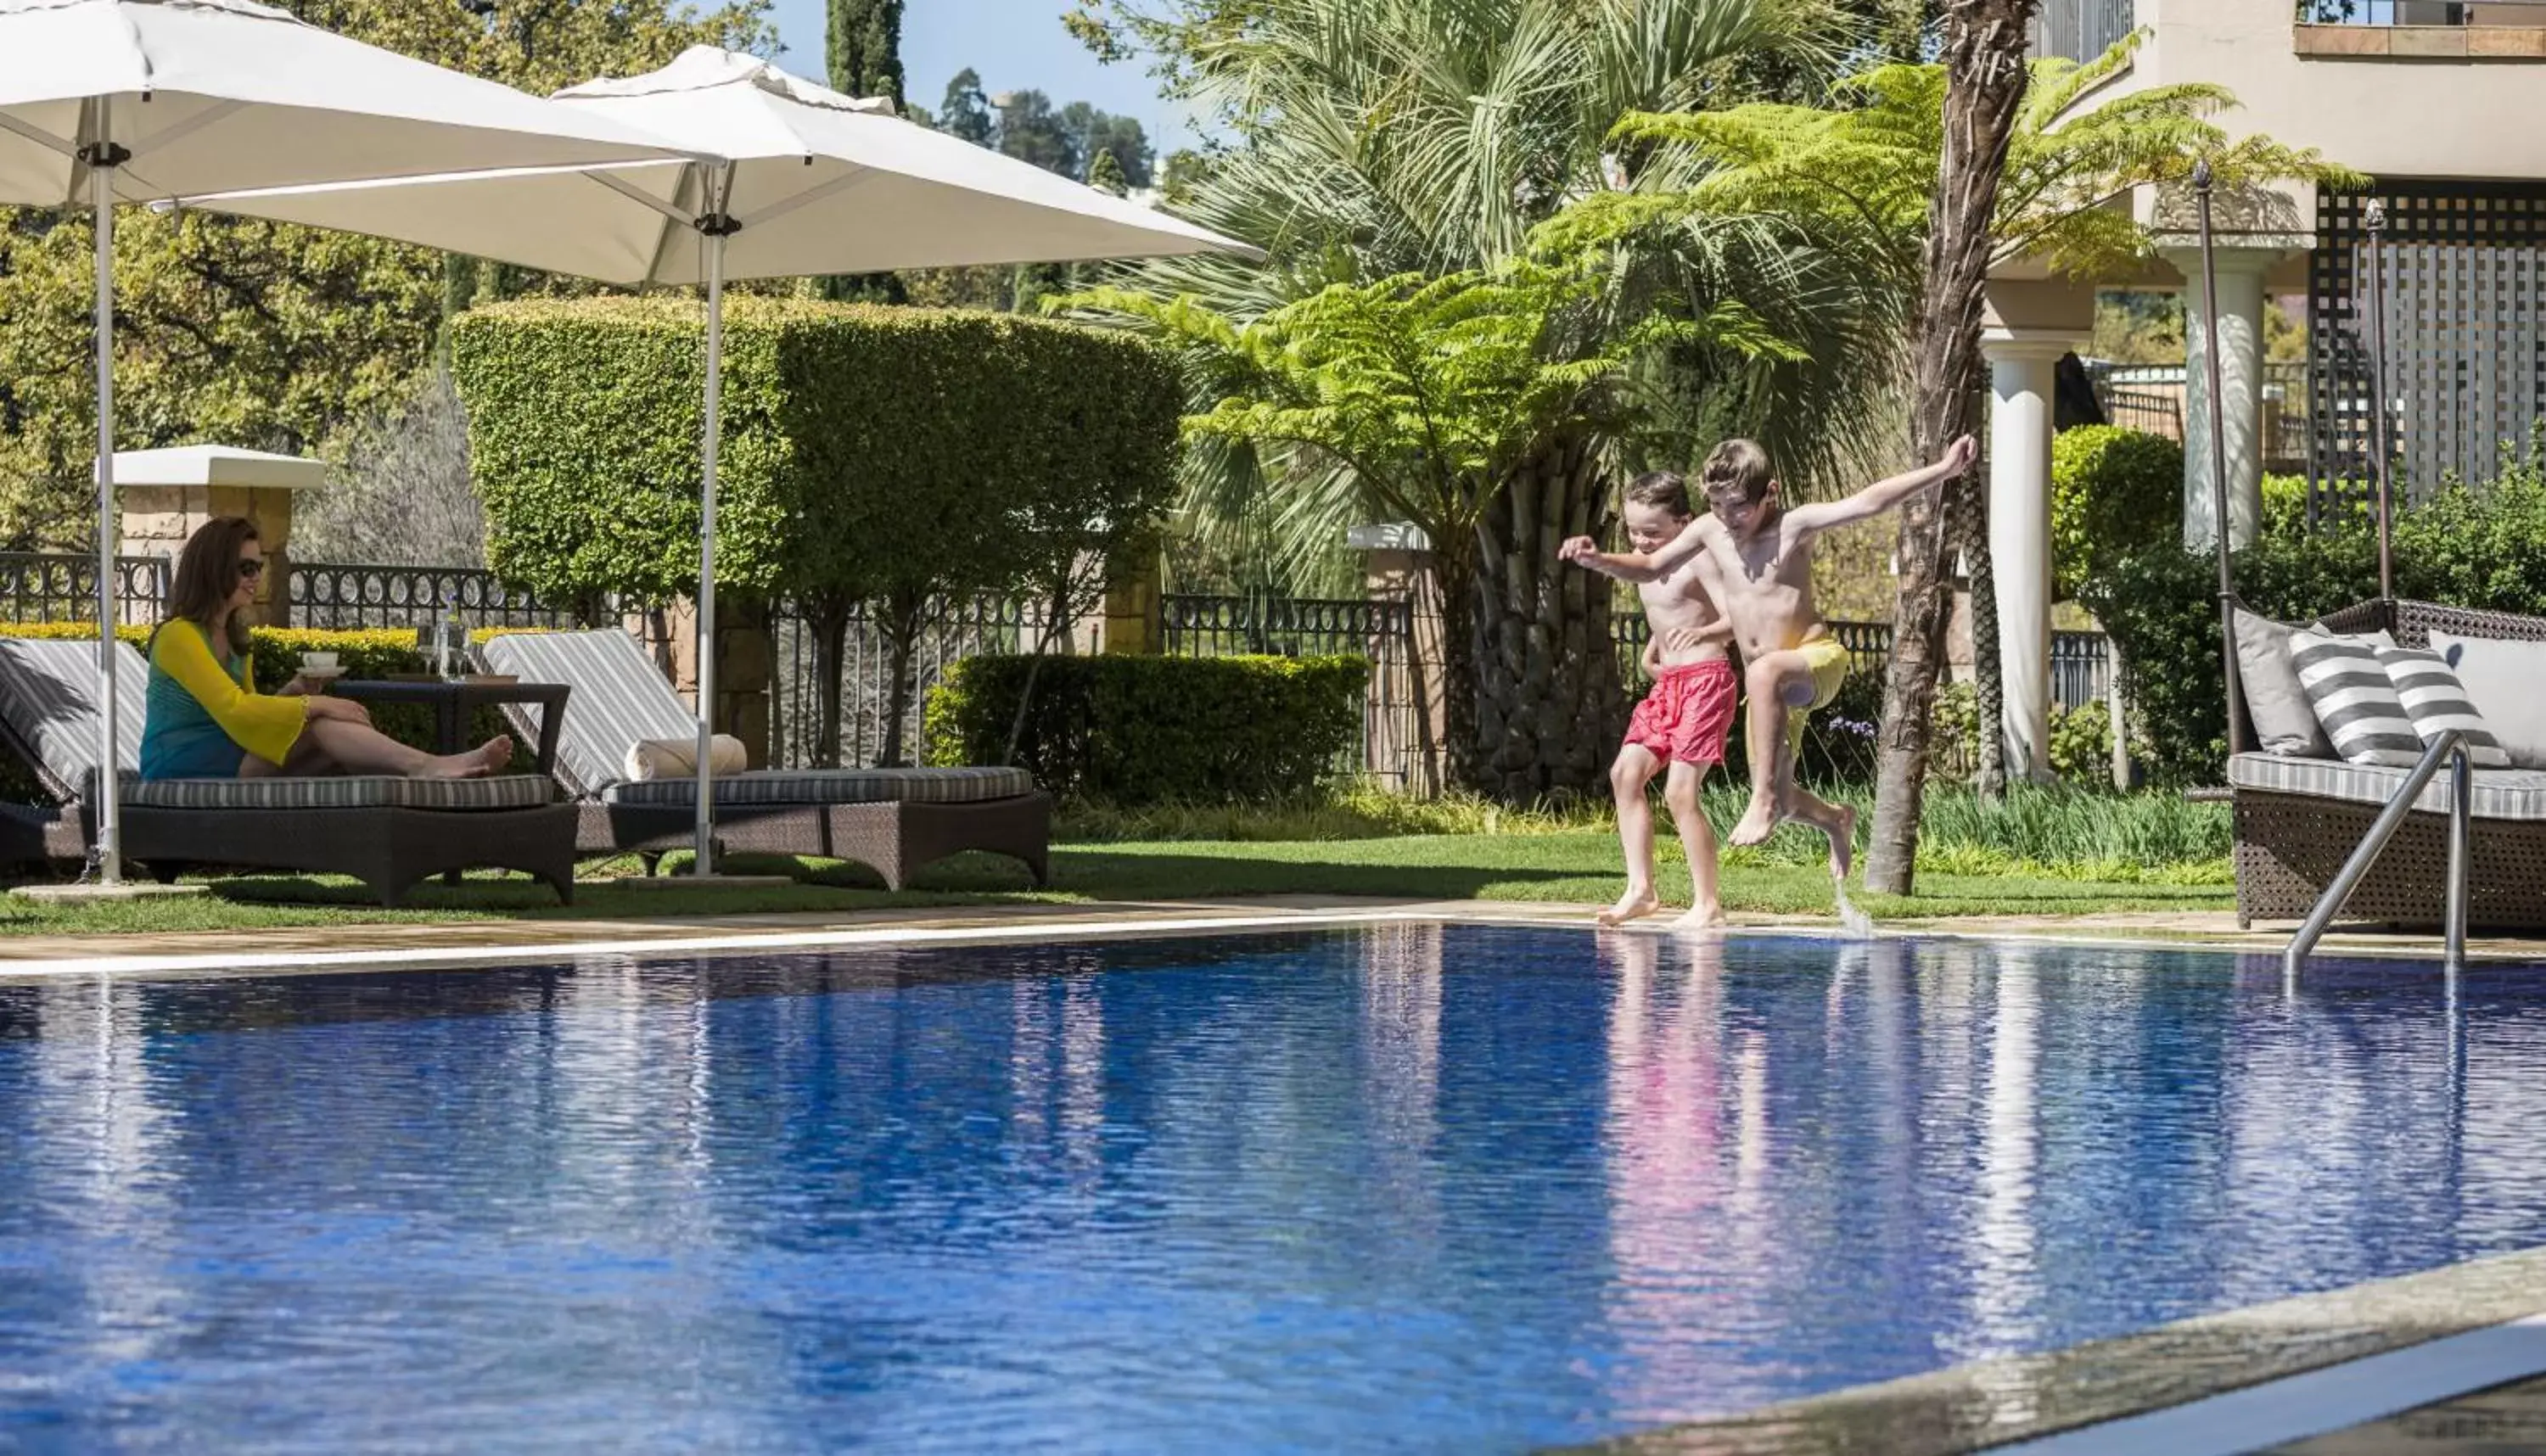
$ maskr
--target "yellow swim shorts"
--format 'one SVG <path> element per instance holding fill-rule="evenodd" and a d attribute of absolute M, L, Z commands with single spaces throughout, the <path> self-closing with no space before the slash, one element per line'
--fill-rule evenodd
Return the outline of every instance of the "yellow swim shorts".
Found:
<path fill-rule="evenodd" d="M 1806 642 L 1795 650 L 1804 656 L 1811 670 L 1814 684 L 1814 697 L 1808 707 L 1790 707 L 1787 716 L 1787 733 L 1790 750 L 1800 754 L 1809 714 L 1825 709 L 1834 700 L 1848 673 L 1851 655 L 1834 637 L 1825 637 Z"/>

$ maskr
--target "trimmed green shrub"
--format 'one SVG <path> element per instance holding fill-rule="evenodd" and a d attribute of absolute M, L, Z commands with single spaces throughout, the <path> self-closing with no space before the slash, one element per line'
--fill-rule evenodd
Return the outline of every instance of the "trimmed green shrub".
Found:
<path fill-rule="evenodd" d="M 959 587 L 1030 573 L 1046 537 L 1096 518 L 1143 521 L 1164 507 L 1174 487 L 1183 386 L 1169 358 L 1129 335 L 1005 314 L 738 297 L 726 300 L 720 480 L 719 584 L 762 592 L 849 591 L 876 596 L 920 568 Z M 659 602 L 695 587 L 700 509 L 705 319 L 695 300 L 651 298 L 525 300 L 471 309 L 452 323 L 452 369 L 468 415 L 472 470 L 489 517 L 490 564 L 556 601 L 617 591 Z"/>
<path fill-rule="evenodd" d="M 1336 758 L 1354 743 L 1363 713 L 1371 664 L 1358 656 L 1191 658 L 1110 655 L 1086 657 L 995 654 L 968 657 L 953 665 L 927 697 L 926 734 L 931 763 L 1000 763 L 1031 673 L 1033 698 L 1015 759 L 1053 793 L 1127 806 L 1270 800 L 1306 792 L 1331 776 Z"/>
<path fill-rule="evenodd" d="M 2124 555 L 2180 540 L 2184 459 L 2181 444 L 2165 437 L 2110 426 L 2084 426 L 2061 432 L 2054 441 L 2052 471 L 2052 541 L 2056 593 L 2061 600 L 2075 598 L 2081 581 Z"/>

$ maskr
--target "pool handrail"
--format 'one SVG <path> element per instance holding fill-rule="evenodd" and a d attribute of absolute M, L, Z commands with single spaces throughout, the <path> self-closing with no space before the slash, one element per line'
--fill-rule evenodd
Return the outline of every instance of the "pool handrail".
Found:
<path fill-rule="evenodd" d="M 2463 969 L 2469 902 L 2469 866 L 2471 835 L 2472 767 L 2462 731 L 2450 728 L 2436 735 L 2331 883 L 2289 944 L 2284 957 L 2284 978 L 2295 983 L 2308 957 L 2409 813 L 2443 761 L 2451 765 L 2448 853 L 2444 904 L 2444 967 L 2451 974 Z"/>

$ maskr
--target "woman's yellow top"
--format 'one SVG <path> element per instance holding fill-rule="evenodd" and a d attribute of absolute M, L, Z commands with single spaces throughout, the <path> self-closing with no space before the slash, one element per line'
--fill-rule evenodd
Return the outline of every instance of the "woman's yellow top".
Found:
<path fill-rule="evenodd" d="M 229 740 L 248 753 L 281 766 L 305 728 L 307 708 L 304 699 L 254 693 L 251 657 L 241 652 L 227 668 L 214 657 L 206 630 L 188 619 L 168 621 L 155 635 L 150 651 L 152 682 L 150 720 L 170 719 L 163 727 L 178 737 L 202 724 L 187 708 L 197 708 Z M 145 738 L 162 723 L 146 724 Z"/>

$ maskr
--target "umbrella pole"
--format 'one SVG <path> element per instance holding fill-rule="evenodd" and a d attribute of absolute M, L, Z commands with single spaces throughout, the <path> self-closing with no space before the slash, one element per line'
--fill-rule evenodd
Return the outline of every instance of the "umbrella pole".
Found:
<path fill-rule="evenodd" d="M 701 579 L 696 598 L 696 645 L 698 716 L 696 750 L 696 808 L 693 875 L 704 878 L 713 874 L 713 811 L 711 761 L 716 683 L 716 563 L 721 417 L 721 315 L 725 240 L 733 224 L 720 213 L 699 218 L 707 253 L 707 350 L 702 457 Z"/>
<path fill-rule="evenodd" d="M 115 562 L 118 532 L 114 471 L 115 408 L 112 352 L 113 328 L 114 172 L 127 153 L 106 138 L 105 114 L 101 106 L 99 140 L 84 149 L 93 216 L 97 436 L 96 471 L 98 554 L 96 585 L 99 629 L 100 718 L 100 775 L 96 786 L 94 857 L 99 884 L 114 886 L 122 881 L 119 762 L 119 712 L 116 665 Z"/>
<path fill-rule="evenodd" d="M 2193 176 L 2198 205 L 2200 257 L 2203 277 L 2206 402 L 2220 617 L 2223 635 L 2223 679 L 2226 697 L 2228 745 L 2231 756 L 2244 751 L 2244 710 L 2235 617 L 2237 602 L 2233 582 L 2230 505 L 2227 481 L 2222 385 L 2212 210 L 2213 172 L 2206 158 L 2197 164 Z"/>

